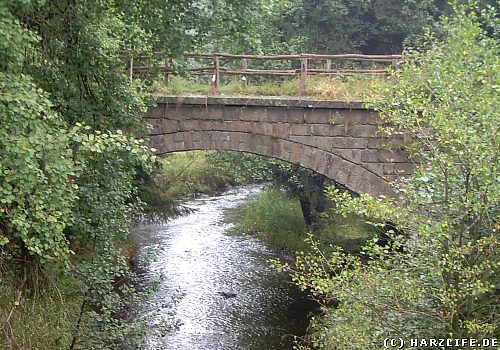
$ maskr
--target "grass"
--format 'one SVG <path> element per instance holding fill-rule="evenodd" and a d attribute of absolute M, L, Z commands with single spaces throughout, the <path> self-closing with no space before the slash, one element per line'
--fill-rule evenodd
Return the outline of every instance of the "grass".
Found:
<path fill-rule="evenodd" d="M 144 211 L 149 218 L 163 220 L 184 213 L 183 207 L 178 205 L 178 200 L 183 198 L 200 194 L 212 194 L 225 190 L 231 186 L 264 181 L 258 170 L 262 167 L 261 159 L 255 155 L 241 152 L 221 151 L 211 150 L 207 151 L 199 150 L 171 153 L 166 155 L 160 159 L 159 165 L 152 175 L 141 188 L 141 198 L 146 204 Z"/>
<path fill-rule="evenodd" d="M 209 193 L 226 189 L 230 183 L 230 179 L 227 175 L 227 169 L 224 165 L 208 161 L 208 157 L 212 151 L 191 151 L 187 152 L 180 152 L 167 155 L 161 159 L 162 168 L 155 178 L 157 184 L 157 188 L 165 198 L 169 198 L 173 200 L 181 198 L 190 195 L 201 193 Z"/>
<path fill-rule="evenodd" d="M 21 294 L 13 285 L 13 280 L 4 273 L 0 282 L 0 349 L 11 350 L 37 350 L 68 349 L 72 339 L 72 331 L 78 317 L 82 301 L 72 295 L 71 290 L 76 288 L 76 281 L 68 279 L 60 279 L 51 286 L 46 288 L 36 298 Z"/>
<path fill-rule="evenodd" d="M 329 77 L 319 76 L 312 76 L 307 79 L 305 94 L 308 98 L 352 101 L 356 100 L 371 101 L 378 100 L 383 97 L 383 91 L 393 85 L 393 80 L 385 76 L 351 75 L 345 76 L 333 76 Z M 217 92 L 217 95 L 228 95 L 239 96 L 243 95 L 260 96 L 298 96 L 299 79 L 262 80 L 261 82 L 250 83 L 245 87 L 242 82 L 235 78 L 231 78 L 223 80 Z M 211 94 L 211 88 L 209 83 L 202 83 L 180 77 L 173 77 L 167 86 L 162 82 L 156 82 L 151 85 L 152 92 L 176 95 L 186 94 L 203 95 L 207 95 Z"/>
<path fill-rule="evenodd" d="M 295 198 L 277 189 L 268 188 L 247 203 L 240 214 L 237 225 L 238 231 L 261 234 L 274 248 L 285 248 L 290 251 L 307 251 L 310 247 L 303 241 L 307 237 L 306 228 L 299 201 Z M 339 246 L 349 253 L 357 253 L 366 241 L 372 239 L 375 235 L 374 229 L 361 218 L 356 216 L 351 216 L 344 218 L 334 214 L 320 223 L 320 228 L 314 237 L 319 241 L 324 252 L 329 252 L 331 246 Z"/>
<path fill-rule="evenodd" d="M 243 232 L 261 234 L 273 247 L 280 248 L 286 248 L 292 251 L 296 251 L 305 249 L 304 237 L 306 238 L 304 221 L 298 200 L 283 192 L 277 189 L 268 188 L 247 203 L 241 212 L 239 220 L 237 224 L 237 230 Z"/>

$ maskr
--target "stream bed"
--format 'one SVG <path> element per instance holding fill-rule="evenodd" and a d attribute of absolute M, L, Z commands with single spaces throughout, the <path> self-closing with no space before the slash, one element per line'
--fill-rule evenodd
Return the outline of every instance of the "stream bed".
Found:
<path fill-rule="evenodd" d="M 144 283 L 158 283 L 157 288 L 143 308 L 141 315 L 148 326 L 147 349 L 154 350 L 292 350 L 293 335 L 303 335 L 308 323 L 308 315 L 316 305 L 291 284 L 285 273 L 279 273 L 270 268 L 268 260 L 277 256 L 274 252 L 255 236 L 235 233 L 233 220 L 237 217 L 238 211 L 247 200 L 262 190 L 260 186 L 251 185 L 236 188 L 215 196 L 206 196 L 187 201 L 183 204 L 192 211 L 188 214 L 174 219 L 164 224 L 140 224 L 132 230 L 140 244 L 139 259 L 147 259 L 149 250 L 155 252 L 144 276 Z"/>

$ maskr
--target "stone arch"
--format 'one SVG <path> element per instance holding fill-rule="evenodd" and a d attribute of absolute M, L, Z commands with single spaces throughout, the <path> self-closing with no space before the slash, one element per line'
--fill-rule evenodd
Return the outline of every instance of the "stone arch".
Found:
<path fill-rule="evenodd" d="M 149 133 L 152 147 L 156 148 L 159 154 L 178 151 L 219 149 L 224 150 L 243 151 L 276 158 L 305 167 L 324 175 L 358 193 L 367 193 L 373 195 L 394 194 L 387 182 L 401 176 L 406 176 L 412 173 L 414 166 L 405 153 L 404 146 L 407 141 L 404 135 L 387 136 L 377 130 L 384 123 L 375 111 L 366 107 L 360 102 L 323 101 L 292 98 L 197 96 L 157 96 L 157 106 L 149 109 L 142 121 L 151 126 Z M 389 145 L 396 150 L 391 151 L 387 149 Z"/>
<path fill-rule="evenodd" d="M 166 134 L 159 134 L 150 136 L 150 146 L 156 149 L 157 155 L 180 151 L 203 150 L 222 150 L 246 152 L 274 158 L 295 164 L 314 171 L 342 184 L 351 190 L 358 193 L 368 193 L 374 195 L 391 193 L 391 189 L 385 180 L 378 175 L 353 162 L 331 153 L 312 146 L 268 135 L 240 132 L 205 130 L 185 131 Z"/>

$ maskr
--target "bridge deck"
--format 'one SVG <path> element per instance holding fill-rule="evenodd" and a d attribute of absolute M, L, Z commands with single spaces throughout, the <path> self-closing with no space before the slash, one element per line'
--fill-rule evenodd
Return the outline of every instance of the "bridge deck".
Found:
<path fill-rule="evenodd" d="M 373 110 L 367 106 L 368 102 L 362 101 L 351 101 L 329 100 L 309 99 L 301 97 L 291 97 L 285 96 L 281 97 L 259 96 L 223 96 L 219 95 L 213 96 L 194 95 L 184 96 L 160 95 L 155 95 L 158 104 L 176 105 L 176 104 L 209 106 L 207 105 L 228 106 L 280 107 L 291 108 L 307 108 L 338 109 L 361 110 Z"/>

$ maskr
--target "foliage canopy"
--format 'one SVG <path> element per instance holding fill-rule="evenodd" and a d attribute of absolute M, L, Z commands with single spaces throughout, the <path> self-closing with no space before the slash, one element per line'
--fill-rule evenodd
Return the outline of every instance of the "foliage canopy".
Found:
<path fill-rule="evenodd" d="M 312 338 L 314 346 L 339 349 L 379 349 L 384 338 L 486 338 L 498 335 L 499 330 L 497 286 L 500 263 L 498 255 L 498 224 L 500 183 L 498 178 L 499 170 L 499 74 L 498 41 L 485 34 L 475 8 L 458 6 L 454 18 L 444 20 L 445 40 L 439 40 L 428 34 L 426 50 L 407 52 L 401 68 L 397 73 L 398 86 L 380 108 L 381 116 L 395 125 L 388 133 L 410 133 L 416 142 L 411 155 L 418 163 L 417 171 L 411 180 L 403 180 L 397 185 L 402 198 L 374 198 L 364 195 L 355 198 L 330 188 L 328 195 L 335 205 L 335 211 L 345 215 L 353 213 L 369 217 L 376 226 L 390 217 L 404 232 L 404 237 L 392 232 L 393 243 L 385 248 L 369 243 L 361 256 L 346 255 L 340 249 L 326 257 L 312 239 L 316 254 L 299 254 L 293 277 L 299 286 L 309 289 L 327 304 L 334 302 L 339 307 L 329 308 L 324 317 L 316 321 Z M 496 17 L 493 12 L 484 12 L 482 16 Z"/>

